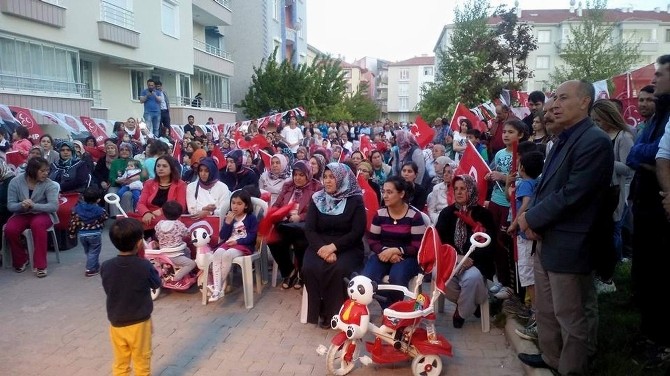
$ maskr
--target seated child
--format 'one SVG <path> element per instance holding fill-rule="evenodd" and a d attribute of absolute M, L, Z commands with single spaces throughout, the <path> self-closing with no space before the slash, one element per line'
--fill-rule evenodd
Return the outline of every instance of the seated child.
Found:
<path fill-rule="evenodd" d="M 127 161 L 127 166 L 124 173 L 117 178 L 117 183 L 122 186 L 117 193 L 120 198 L 127 192 L 131 190 L 132 194 L 133 210 L 135 208 L 140 196 L 143 185 L 140 179 L 141 167 L 141 163 L 133 158 Z"/>
<path fill-rule="evenodd" d="M 165 218 L 157 223 L 155 228 L 156 236 L 161 253 L 169 257 L 174 265 L 178 268 L 175 273 L 171 278 L 172 282 L 178 282 L 195 268 L 197 263 L 186 255 L 191 253 L 183 239 L 189 235 L 188 230 L 183 223 L 178 220 L 183 213 L 183 209 L 177 201 L 167 201 L 162 208 Z"/>
<path fill-rule="evenodd" d="M 468 139 L 475 147 L 482 157 L 486 163 L 489 163 L 489 158 L 486 146 L 481 143 L 481 132 L 477 129 L 468 129 L 466 133 Z"/>
<path fill-rule="evenodd" d="M 226 239 L 213 254 L 212 263 L 212 270 L 214 286 L 212 288 L 212 295 L 209 299 L 210 302 L 215 302 L 224 296 L 224 288 L 223 283 L 227 278 L 232 266 L 232 262 L 235 257 L 252 254 L 254 252 L 258 228 L 258 223 L 257 219 L 253 213 L 253 206 L 250 194 L 244 188 L 233 192 L 231 196 L 230 206 L 230 210 L 226 215 L 220 233 L 220 239 Z"/>

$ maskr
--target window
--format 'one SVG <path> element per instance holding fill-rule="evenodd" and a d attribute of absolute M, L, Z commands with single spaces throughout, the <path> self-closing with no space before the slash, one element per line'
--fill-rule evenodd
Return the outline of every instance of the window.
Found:
<path fill-rule="evenodd" d="M 197 71 L 195 78 L 198 82 L 203 98 L 202 106 L 205 107 L 231 110 L 230 97 L 229 79 L 228 77 L 201 71 Z"/>
<path fill-rule="evenodd" d="M 352 73 L 350 69 L 346 69 L 342 71 L 344 72 L 343 77 L 345 79 L 351 79 Z"/>
<path fill-rule="evenodd" d="M 409 84 L 407 83 L 399 83 L 398 86 L 398 95 L 401 96 L 407 96 L 408 94 Z"/>
<path fill-rule="evenodd" d="M 550 61 L 550 57 L 548 56 L 537 56 L 536 61 L 536 69 L 549 69 Z"/>
<path fill-rule="evenodd" d="M 538 44 L 546 44 L 551 42 L 551 30 L 539 30 L 538 33 L 537 38 Z"/>
<path fill-rule="evenodd" d="M 130 71 L 131 77 L 131 98 L 134 100 L 139 100 L 141 91 L 144 89 L 145 85 L 144 72 L 140 71 L 132 70 Z"/>
<path fill-rule="evenodd" d="M 272 4 L 271 2 L 273 9 L 272 8 L 273 15 L 273 19 L 277 21 L 279 20 L 280 8 L 279 10 L 280 4 L 280 0 L 272 0 Z"/>
<path fill-rule="evenodd" d="M 423 68 L 423 75 L 426 76 L 433 76 L 433 68 L 432 66 L 428 66 Z"/>
<path fill-rule="evenodd" d="M 656 42 L 656 30 L 646 29 L 629 29 L 622 31 L 622 39 L 627 42 L 631 42 L 636 43 L 636 42 L 647 43 L 651 43 Z"/>
<path fill-rule="evenodd" d="M 190 75 L 178 74 L 179 95 L 182 99 L 182 105 L 189 105 L 191 98 L 191 88 Z"/>
<path fill-rule="evenodd" d="M 163 33 L 172 37 L 179 38 L 179 7 L 177 2 L 173 0 L 163 0 L 161 8 L 161 28 Z"/>
<path fill-rule="evenodd" d="M 409 69 L 403 68 L 404 69 L 400 69 L 400 80 L 409 80 Z"/>
<path fill-rule="evenodd" d="M 129 29 L 134 29 L 134 17 L 132 0 L 101 0 L 100 3 L 101 20 L 122 27 Z"/>
<path fill-rule="evenodd" d="M 302 39 L 304 38 L 303 29 L 304 27 L 302 18 L 298 18 L 298 20 L 296 24 L 293 26 L 295 27 L 297 31 L 298 37 Z"/>
<path fill-rule="evenodd" d="M 0 34 L 0 87 L 57 93 L 81 94 L 82 85 L 80 79 L 80 64 L 78 51 L 66 49 L 36 41 L 16 38 Z"/>
<path fill-rule="evenodd" d="M 665 41 L 666 43 L 670 43 L 670 29 L 666 29 L 665 32 Z"/>
<path fill-rule="evenodd" d="M 345 92 L 348 93 L 352 93 L 352 87 L 351 83 L 347 83 L 345 86 Z"/>
<path fill-rule="evenodd" d="M 399 116 L 398 121 L 404 123 L 408 122 L 409 116 L 409 114 L 407 113 L 400 113 Z"/>
<path fill-rule="evenodd" d="M 399 102 L 399 111 L 408 111 L 409 109 L 409 98 L 407 97 L 400 97 L 398 98 Z"/>
<path fill-rule="evenodd" d="M 276 50 L 276 55 L 275 59 L 277 63 L 281 63 L 282 61 L 282 54 L 281 41 L 275 39 L 274 42 L 274 50 Z"/>

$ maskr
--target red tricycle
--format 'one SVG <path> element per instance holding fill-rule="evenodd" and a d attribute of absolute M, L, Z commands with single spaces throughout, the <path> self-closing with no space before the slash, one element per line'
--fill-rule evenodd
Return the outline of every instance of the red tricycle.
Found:
<path fill-rule="evenodd" d="M 431 273 L 435 268 L 436 287 L 431 296 L 418 292 L 424 274 L 419 275 L 415 291 L 411 291 L 404 286 L 392 285 L 377 285 L 366 276 L 355 276 L 348 283 L 347 291 L 350 298 L 343 305 L 339 313 L 331 319 L 331 328 L 341 331 L 332 338 L 330 347 L 321 346 L 316 350 L 322 355 L 326 355 L 328 372 L 333 375 L 346 375 L 354 369 L 357 360 L 366 365 L 373 363 L 385 364 L 411 360 L 411 369 L 414 376 L 440 375 L 443 367 L 441 355 L 452 356 L 452 347 L 447 339 L 435 331 L 434 302 L 444 291 L 446 284 L 458 271 L 467 257 L 478 247 L 485 247 L 492 241 L 487 234 L 479 232 L 472 235 L 470 239 L 472 246 L 457 265 L 458 255 L 453 247 L 439 244 L 437 235 L 433 227 L 429 227 L 424 237 L 418 256 L 418 261 L 424 273 Z M 404 292 L 405 300 L 394 303 L 383 311 L 382 325 L 378 326 L 370 322 L 368 306 L 373 301 L 376 290 L 390 290 Z M 371 356 L 360 356 L 363 338 L 369 331 L 374 335 L 374 340 L 365 343 L 365 348 Z"/>

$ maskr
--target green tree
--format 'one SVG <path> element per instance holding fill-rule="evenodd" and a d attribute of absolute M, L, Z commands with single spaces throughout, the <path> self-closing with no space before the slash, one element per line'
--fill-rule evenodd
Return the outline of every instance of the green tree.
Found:
<path fill-rule="evenodd" d="M 276 61 L 277 48 L 267 59 L 263 59 L 259 67 L 254 67 L 254 72 L 248 92 L 237 108 L 242 108 L 245 115 L 250 118 L 254 118 L 262 116 L 273 110 L 284 110 L 301 106 L 314 118 L 329 118 L 329 112 L 335 111 L 337 105 L 342 103 L 346 83 L 340 68 L 340 62 L 327 56 L 318 57 L 310 66 L 304 63 L 296 66 L 285 60 L 280 63 Z"/>
<path fill-rule="evenodd" d="M 439 62 L 436 72 L 435 82 L 425 85 L 422 89 L 422 100 L 418 106 L 418 110 L 425 119 L 432 119 L 439 116 L 447 116 L 452 113 L 457 101 L 471 107 L 488 100 L 492 97 L 491 87 L 499 87 L 501 81 L 498 68 L 498 62 L 502 56 L 502 52 L 495 31 L 487 25 L 490 7 L 488 0 L 481 1 L 475 0 L 469 0 L 462 7 L 458 6 L 455 11 L 455 22 L 449 45 L 446 49 L 437 52 Z"/>
<path fill-rule="evenodd" d="M 618 36 L 618 29 L 615 23 L 608 21 L 605 16 L 607 5 L 607 0 L 586 1 L 586 7 L 581 18 L 581 22 L 570 26 L 570 36 L 565 44 L 559 44 L 560 55 L 564 62 L 564 66 L 557 66 L 554 73 L 550 75 L 552 85 L 555 87 L 563 81 L 575 79 L 583 79 L 593 82 L 610 78 L 628 70 L 640 61 L 639 42 L 625 40 Z"/>
<path fill-rule="evenodd" d="M 498 37 L 500 48 L 500 54 L 498 57 L 498 61 L 500 73 L 503 77 L 503 86 L 508 89 L 521 90 L 526 79 L 533 77 L 533 72 L 527 65 L 527 61 L 529 53 L 537 49 L 537 39 L 533 36 L 533 31 L 530 25 L 524 22 L 519 22 L 516 8 L 507 10 L 503 7 L 499 7 L 493 15 L 499 17 L 500 21 L 497 25 L 495 32 Z M 496 89 L 496 94 L 500 91 Z"/>
<path fill-rule="evenodd" d="M 345 97 L 344 102 L 345 107 L 351 115 L 352 120 L 356 120 L 360 121 L 369 122 L 379 119 L 379 109 L 373 100 L 367 96 L 369 86 L 367 82 L 361 82 L 356 93 L 350 97 Z"/>

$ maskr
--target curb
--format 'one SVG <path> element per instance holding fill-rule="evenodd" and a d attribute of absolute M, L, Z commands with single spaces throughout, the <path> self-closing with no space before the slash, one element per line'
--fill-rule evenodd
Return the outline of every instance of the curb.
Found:
<path fill-rule="evenodd" d="M 515 329 L 521 329 L 524 327 L 511 317 L 507 317 L 505 327 L 505 335 L 508 341 L 512 346 L 517 354 L 524 353 L 534 354 L 539 353 L 539 350 L 534 342 L 520 338 L 515 332 Z M 519 361 L 524 369 L 527 376 L 553 376 L 553 373 L 549 369 L 534 368 L 526 365 Z"/>

